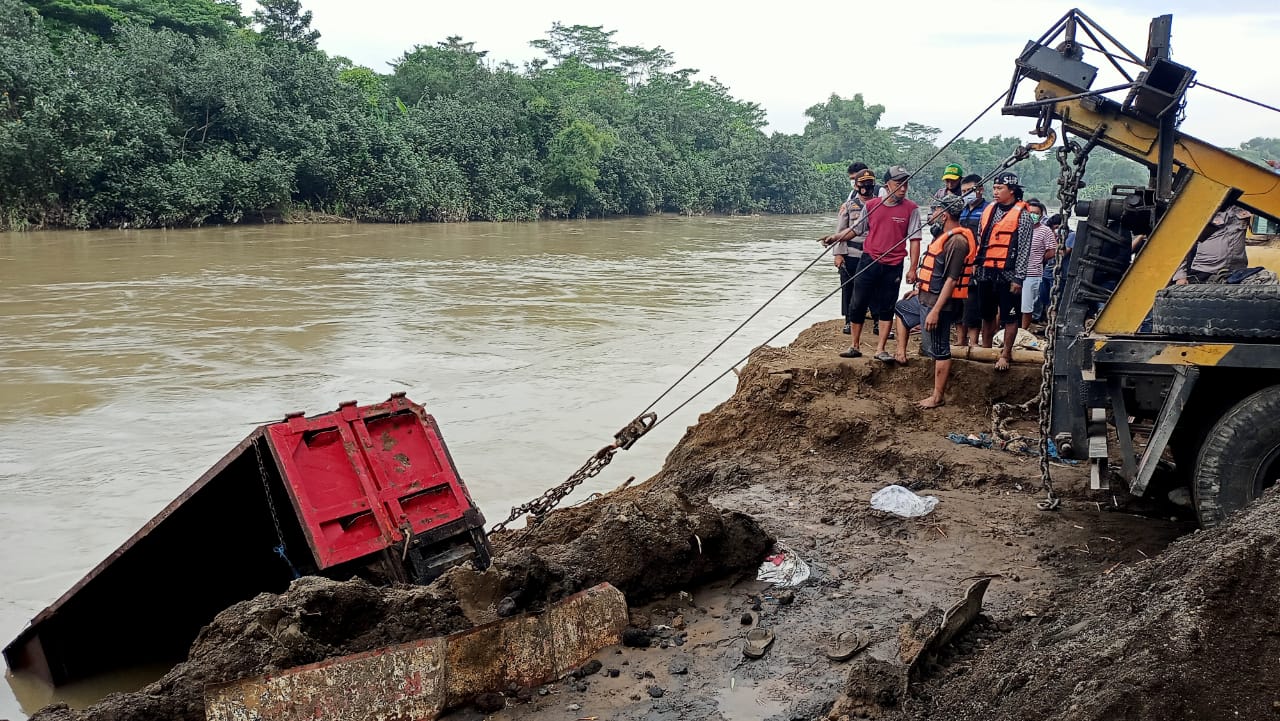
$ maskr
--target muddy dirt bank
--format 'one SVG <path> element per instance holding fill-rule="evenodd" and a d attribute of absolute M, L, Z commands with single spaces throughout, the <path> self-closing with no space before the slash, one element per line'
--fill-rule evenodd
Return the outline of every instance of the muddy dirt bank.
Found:
<path fill-rule="evenodd" d="M 703 496 L 687 495 L 672 488 L 642 485 L 609 495 L 608 499 L 561 511 L 536 528 L 496 536 L 494 565 L 482 574 L 466 568 L 454 569 L 430 586 L 375 587 L 361 580 L 338 582 L 316 577 L 299 578 L 284 594 L 264 594 L 228 608 L 203 630 L 191 648 L 188 660 L 137 693 L 114 694 L 82 712 L 53 706 L 31 717 L 40 721 L 197 721 L 204 718 L 202 694 L 204 686 L 412 640 L 452 633 L 507 615 L 540 609 L 544 605 L 608 580 L 633 599 L 643 601 L 678 588 L 698 585 L 734 572 L 754 569 L 774 540 L 747 515 L 715 508 Z"/>
<path fill-rule="evenodd" d="M 1148 517 L 1151 508 L 1088 492 L 1084 468 L 1057 465 L 1053 473 L 1066 498 L 1059 513 L 1038 512 L 1038 462 L 1034 457 L 953 444 L 945 435 L 989 431 L 991 402 L 1024 402 L 1037 391 L 1039 368 L 1016 368 L 1002 375 L 987 364 L 957 362 L 947 407 L 926 413 L 913 404 L 928 393 L 932 369 L 918 358 L 905 368 L 837 357 L 847 339 L 834 321 L 809 328 L 790 347 L 761 349 L 741 372 L 737 392 L 688 431 L 650 485 L 709 492 L 713 503 L 747 513 L 811 564 L 813 578 L 789 594 L 747 577 L 731 577 L 634 608 L 633 620 L 683 642 L 640 648 L 607 649 L 597 657 L 608 673 L 552 685 L 529 697 L 516 696 L 492 718 L 531 719 L 821 719 L 832 713 L 872 717 L 899 711 L 913 700 L 901 681 L 900 628 L 956 601 L 975 577 L 992 577 L 981 622 L 956 644 L 973 652 L 1003 635 L 1054 616 L 1081 586 L 1112 568 L 1154 556 L 1190 527 L 1187 522 Z M 906 520 L 869 509 L 870 494 L 889 483 L 900 483 L 941 499 L 935 511 L 922 519 Z M 744 615 L 753 611 L 777 639 L 762 660 L 743 657 Z M 869 633 L 870 647 L 847 663 L 829 660 L 824 652 L 833 636 L 846 630 Z M 453 715 L 456 720 L 481 717 L 469 709 Z M 860 688 L 866 698 L 850 698 L 850 687 Z M 1030 418 L 1018 426 L 1032 431 Z M 930 718 L 950 718 L 940 710 Z"/>
<path fill-rule="evenodd" d="M 1236 719 L 1275 718 L 1280 712 L 1280 673 L 1273 661 L 1280 656 L 1280 574 L 1280 495 L 1272 492 L 1223 526 L 1176 541 L 1161 555 L 1110 569 L 1042 623 L 1027 623 L 994 641 L 984 653 L 958 653 L 944 664 L 936 681 L 920 689 L 919 700 L 908 704 L 902 718 L 1012 721 L 1029 718 L 1057 721 Z"/>
<path fill-rule="evenodd" d="M 957 644 L 977 659 L 978 648 L 1059 621 L 1080 587 L 1156 556 L 1191 524 L 1150 516 L 1151 508 L 1087 491 L 1087 473 L 1080 467 L 1056 466 L 1054 479 L 1065 496 L 1062 510 L 1051 514 L 1035 509 L 1040 491 L 1036 457 L 951 443 L 946 434 L 990 431 L 992 402 L 1024 402 L 1037 392 L 1039 367 L 1020 367 L 998 374 L 989 364 L 956 361 L 946 407 L 922 412 L 913 403 L 930 392 L 931 365 L 916 357 L 906 368 L 837 357 L 848 341 L 834 321 L 808 328 L 787 348 L 762 348 L 742 370 L 736 394 L 690 428 L 653 480 L 558 512 L 536 528 L 495 537 L 495 569 L 487 575 L 455 570 L 430 587 L 389 590 L 304 579 L 282 597 L 263 596 L 227 610 L 197 641 L 190 660 L 141 693 L 118 695 L 83 713 L 52 709 L 40 719 L 199 719 L 202 685 L 465 627 L 507 611 L 532 609 L 598 582 L 609 581 L 627 593 L 634 623 L 651 644 L 603 650 L 600 673 L 536 689 L 508 689 L 507 707 L 490 715 L 500 719 L 676 719 L 817 719 L 835 711 L 857 717 L 934 711 L 926 699 L 943 693 L 933 686 L 960 667 L 945 658 L 915 687 L 884 685 L 898 670 L 900 626 L 953 603 L 975 577 L 992 577 L 982 622 Z M 801 555 L 814 571 L 808 582 L 786 594 L 754 580 L 755 566 L 776 538 Z M 930 515 L 910 521 L 869 509 L 870 494 L 894 482 L 941 501 Z M 823 650 L 836 633 L 866 631 L 870 646 L 850 662 L 829 661 Z M 741 643 L 750 622 L 769 629 L 776 639 L 763 659 L 744 659 Z M 476 710 L 462 710 L 453 718 L 477 718 Z M 1031 433 L 1030 418 L 1017 425 Z"/>

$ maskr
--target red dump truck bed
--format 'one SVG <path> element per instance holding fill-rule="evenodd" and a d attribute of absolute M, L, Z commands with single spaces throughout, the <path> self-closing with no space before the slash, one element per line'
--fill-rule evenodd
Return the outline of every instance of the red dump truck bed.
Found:
<path fill-rule="evenodd" d="M 291 413 L 283 421 L 258 427 L 162 511 L 38 616 L 3 651 L 11 671 L 32 673 L 56 685 L 119 668 L 181 661 L 200 628 L 227 606 L 265 591 L 282 592 L 297 575 L 317 574 L 339 579 L 361 576 L 373 581 L 426 582 L 451 565 L 470 559 L 482 568 L 490 563 L 483 516 L 473 502 L 449 454 L 435 419 L 401 393 L 369 407 L 345 402 L 335 411 L 311 417 Z"/>

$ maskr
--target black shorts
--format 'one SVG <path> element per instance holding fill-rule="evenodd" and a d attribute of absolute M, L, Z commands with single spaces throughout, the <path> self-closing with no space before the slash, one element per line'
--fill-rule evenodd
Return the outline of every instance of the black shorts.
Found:
<path fill-rule="evenodd" d="M 938 360 L 947 360 L 951 359 L 950 337 L 955 314 L 943 309 L 939 314 L 938 324 L 934 330 L 928 330 L 923 318 L 920 325 L 921 334 L 920 349 L 922 355 Z M 921 305 L 926 319 L 932 309 L 931 307 Z"/>
<path fill-rule="evenodd" d="M 854 323 L 862 323 L 869 308 L 873 314 L 873 319 L 886 322 L 892 321 L 903 275 L 903 263 L 892 265 L 886 265 L 877 261 L 869 254 L 864 254 L 858 268 L 857 275 L 853 281 L 854 290 L 850 306 L 849 316 Z"/>
<path fill-rule="evenodd" d="M 998 316 L 1002 325 L 1020 324 L 1021 312 L 1021 293 L 1012 292 L 1010 283 L 998 280 L 977 280 L 970 288 L 969 295 L 965 302 L 964 315 L 966 326 L 977 328 L 980 323 L 995 321 Z"/>

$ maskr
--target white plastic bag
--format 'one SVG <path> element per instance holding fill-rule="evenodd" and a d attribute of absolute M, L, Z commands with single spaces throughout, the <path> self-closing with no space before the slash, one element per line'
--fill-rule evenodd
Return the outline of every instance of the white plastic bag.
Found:
<path fill-rule="evenodd" d="M 871 508 L 910 518 L 924 516 L 931 512 L 937 506 L 938 498 L 931 496 L 919 496 L 903 486 L 897 485 L 890 485 L 874 493 L 871 498 Z"/>
<path fill-rule="evenodd" d="M 780 587 L 793 587 L 798 586 L 808 579 L 812 573 L 809 567 L 791 548 L 779 543 L 758 569 L 757 580 L 768 582 Z"/>

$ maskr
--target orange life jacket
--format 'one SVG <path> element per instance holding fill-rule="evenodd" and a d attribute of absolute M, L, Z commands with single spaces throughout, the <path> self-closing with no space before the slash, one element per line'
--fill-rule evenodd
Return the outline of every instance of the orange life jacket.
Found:
<path fill-rule="evenodd" d="M 1017 232 L 1021 214 L 1028 206 L 1024 201 L 1018 201 L 995 225 L 990 232 L 981 263 L 982 267 L 1004 269 L 1008 262 L 1013 239 Z M 979 237 L 986 233 L 997 204 L 991 203 L 984 210 L 979 223 Z"/>
<path fill-rule="evenodd" d="M 968 245 L 963 272 L 952 292 L 951 299 L 960 300 L 967 298 L 969 284 L 978 252 L 978 245 L 971 231 L 963 227 L 958 227 L 949 232 L 941 234 L 933 239 L 921 260 L 917 276 L 920 290 L 939 295 L 946 281 L 945 269 L 942 265 L 945 261 L 944 249 L 948 240 L 955 235 L 963 236 Z"/>

